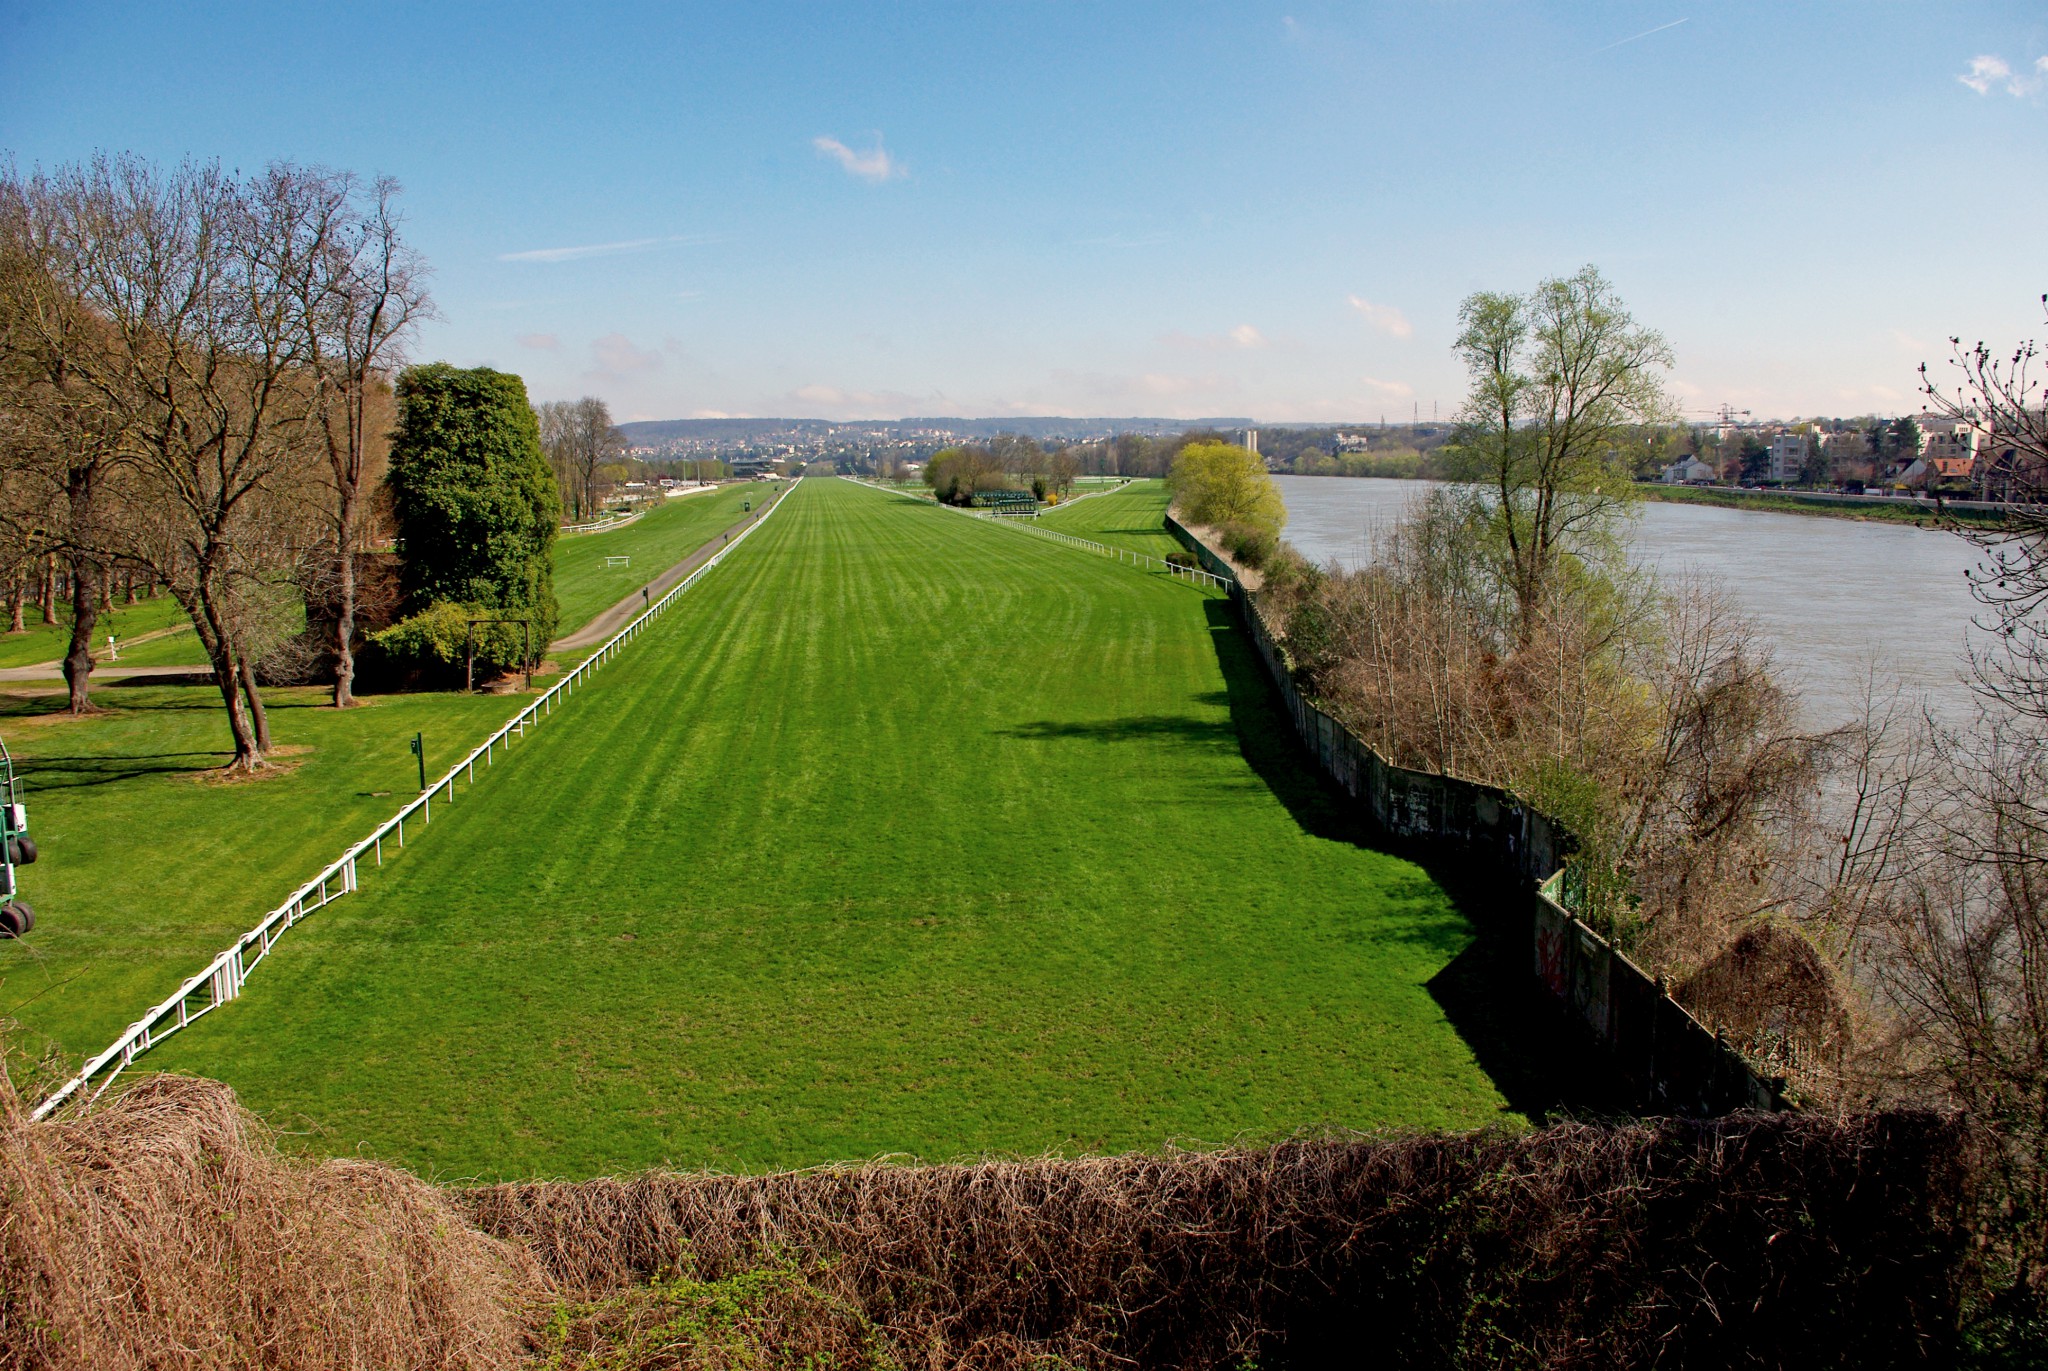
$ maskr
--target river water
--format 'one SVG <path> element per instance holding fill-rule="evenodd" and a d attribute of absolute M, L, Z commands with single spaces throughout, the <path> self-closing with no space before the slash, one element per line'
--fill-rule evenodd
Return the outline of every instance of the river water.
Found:
<path fill-rule="evenodd" d="M 1723 589 L 1771 637 L 1782 672 L 1800 690 L 1804 715 L 1812 727 L 1844 720 L 1861 697 L 1862 684 L 1873 667 L 1946 718 L 1961 720 L 1971 709 L 1966 655 L 1981 608 L 1969 594 L 1964 575 L 1981 557 L 1971 544 L 1954 534 L 1904 525 L 1645 501 L 1633 539 L 1633 555 L 1666 578 L 1699 576 Z M 1290 516 L 1284 536 L 1307 556 L 1355 568 L 1367 561 L 1372 533 L 1395 520 L 1431 486 L 1423 481 L 1282 476 L 1275 478 Z"/>

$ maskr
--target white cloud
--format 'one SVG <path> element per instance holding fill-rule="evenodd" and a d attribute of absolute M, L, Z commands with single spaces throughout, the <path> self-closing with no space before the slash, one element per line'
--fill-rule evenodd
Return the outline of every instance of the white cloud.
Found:
<path fill-rule="evenodd" d="M 1384 380 L 1367 376 L 1361 379 L 1374 398 L 1382 400 L 1403 400 L 1412 399 L 1416 393 L 1414 387 L 1408 383 L 1395 380 Z"/>
<path fill-rule="evenodd" d="M 1238 325 L 1221 334 L 1207 335 L 1192 335 L 1175 331 L 1160 336 L 1160 341 L 1167 346 L 1191 350 L 1210 351 L 1263 349 L 1272 344 L 1256 327 L 1247 323 Z"/>
<path fill-rule="evenodd" d="M 829 136 L 820 136 L 813 139 L 813 146 L 820 153 L 834 158 L 849 175 L 877 184 L 907 175 L 906 169 L 884 149 L 878 136 L 872 151 L 858 152 L 837 139 Z"/>
<path fill-rule="evenodd" d="M 591 346 L 596 362 L 596 371 L 591 375 L 600 377 L 621 378 L 658 369 L 663 361 L 658 351 L 637 348 L 624 334 L 616 332 L 596 339 Z"/>
<path fill-rule="evenodd" d="M 2030 96 L 2048 85 L 2048 55 L 2037 59 L 2031 72 L 2016 72 L 2003 57 L 1986 54 L 1971 58 L 1968 72 L 1957 77 L 1960 83 L 1982 95 L 1988 95 L 1994 86 L 2002 87 L 2006 92 L 2016 97 Z"/>
<path fill-rule="evenodd" d="M 1374 327 L 1396 338 L 1409 338 L 1413 332 L 1412 326 L 1399 309 L 1390 305 L 1376 304 L 1355 294 L 1347 297 L 1350 305 L 1356 310 Z"/>
<path fill-rule="evenodd" d="M 518 337 L 517 341 L 521 346 L 533 349 L 553 351 L 560 348 L 560 341 L 556 335 L 549 333 L 528 333 Z"/>
<path fill-rule="evenodd" d="M 656 247 L 674 245 L 699 245 L 719 241 L 719 235 L 669 235 L 605 243 L 500 253 L 497 260 L 505 262 L 532 262 L 553 263 L 644 251 Z"/>
<path fill-rule="evenodd" d="M 690 417 L 696 419 L 728 419 L 735 416 L 723 411 L 708 409 L 698 409 L 692 411 Z"/>

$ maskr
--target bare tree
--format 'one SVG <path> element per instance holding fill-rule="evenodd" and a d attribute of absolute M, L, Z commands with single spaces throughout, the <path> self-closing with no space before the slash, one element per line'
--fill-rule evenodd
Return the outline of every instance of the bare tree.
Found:
<path fill-rule="evenodd" d="M 6 503 L 11 514 L 27 524 L 16 531 L 17 544 L 35 543 L 66 559 L 73 616 L 63 668 L 73 714 L 93 710 L 89 689 L 94 633 L 107 593 L 109 549 L 105 516 L 127 459 L 127 418 L 122 406 L 111 405 L 90 377 L 103 367 L 111 336 L 104 322 L 80 299 L 64 244 L 62 214 L 53 214 L 47 185 L 0 176 L 0 405 L 5 411 L 5 466 L 15 485 Z"/>
<path fill-rule="evenodd" d="M 38 182 L 77 297 L 107 325 L 110 346 L 73 358 L 134 451 L 139 490 L 121 505 L 116 536 L 125 554 L 167 585 L 191 618 L 226 707 L 237 769 L 260 768 L 268 734 L 253 665 L 247 608 L 258 585 L 279 573 L 259 520 L 260 493 L 310 455 L 322 403 L 294 300 L 295 284 L 306 276 L 302 239 L 288 228 L 293 208 L 262 187 L 247 191 L 214 166 L 187 164 L 165 174 L 132 158 L 102 159 Z"/>
<path fill-rule="evenodd" d="M 2002 528 L 1959 531 L 1976 543 L 1985 555 L 1970 577 L 1973 594 L 1988 611 L 1987 627 L 1996 634 L 1992 648 L 1975 656 L 1976 679 L 1982 691 L 2003 706 L 2038 721 L 2048 721 L 2048 583 L 2048 375 L 2040 367 L 2040 344 L 2028 339 L 2004 356 L 1982 341 L 1968 348 L 1952 337 L 1951 380 L 1945 387 L 1921 367 L 1922 389 L 1933 411 L 1977 428 L 1987 469 L 1982 475 L 1993 493 L 2010 502 Z"/>
<path fill-rule="evenodd" d="M 625 445 L 603 399 L 586 396 L 574 401 L 548 401 L 536 407 L 544 452 L 557 478 L 564 505 L 578 521 L 591 515 L 600 505 L 603 485 L 600 469 L 623 456 Z"/>
<path fill-rule="evenodd" d="M 357 610 L 356 556 L 362 544 L 369 492 L 381 473 L 375 469 L 388 425 L 385 379 L 403 362 L 402 348 L 416 326 L 431 313 L 422 260 L 400 237 L 395 203 L 400 187 L 388 177 L 364 183 L 355 174 L 278 164 L 259 181 L 259 192 L 272 207 L 281 270 L 294 307 L 304 359 L 322 393 L 316 412 L 325 462 L 328 557 L 314 575 L 320 594 L 335 606 L 333 703 L 338 709 L 353 705 L 354 641 Z"/>

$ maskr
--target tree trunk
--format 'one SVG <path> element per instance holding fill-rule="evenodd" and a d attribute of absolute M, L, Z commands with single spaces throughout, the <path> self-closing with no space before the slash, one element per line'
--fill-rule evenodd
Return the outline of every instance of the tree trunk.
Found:
<path fill-rule="evenodd" d="M 229 770 L 251 773 L 264 767 L 263 749 L 251 727 L 244 705 L 239 667 L 217 609 L 203 589 L 195 589 L 189 597 L 181 592 L 176 598 L 191 620 L 212 665 L 216 684 L 222 695 L 235 751 Z"/>
<path fill-rule="evenodd" d="M 240 663 L 239 672 L 242 689 L 247 701 L 254 726 L 255 741 L 259 751 L 266 753 L 272 749 L 272 743 L 268 726 L 267 714 L 255 676 L 252 663 L 245 656 Z"/>
<path fill-rule="evenodd" d="M 356 609 L 356 584 L 353 561 L 353 536 L 357 497 L 353 488 L 345 488 L 341 496 L 338 523 L 340 531 L 338 565 L 338 610 L 335 634 L 336 661 L 333 703 L 339 710 L 355 704 L 352 688 L 355 671 L 352 648 Z"/>
<path fill-rule="evenodd" d="M 55 610 L 55 584 L 56 580 L 55 553 L 46 556 L 42 572 L 38 597 L 42 623 L 46 625 L 56 624 L 57 620 Z"/>
<path fill-rule="evenodd" d="M 10 620 L 9 634 L 26 633 L 24 615 L 27 586 L 25 576 L 18 575 L 11 581 L 8 592 L 8 601 Z"/>
<path fill-rule="evenodd" d="M 82 558 L 73 558 L 71 580 L 73 619 L 68 651 L 63 663 L 63 672 L 69 692 L 69 711 L 76 716 L 97 711 L 89 696 L 89 676 L 93 666 L 91 651 L 93 635 L 99 616 L 99 568 Z"/>
<path fill-rule="evenodd" d="M 138 599 L 134 572 L 131 570 L 124 575 L 124 585 L 125 603 L 129 605 L 137 604 Z"/>

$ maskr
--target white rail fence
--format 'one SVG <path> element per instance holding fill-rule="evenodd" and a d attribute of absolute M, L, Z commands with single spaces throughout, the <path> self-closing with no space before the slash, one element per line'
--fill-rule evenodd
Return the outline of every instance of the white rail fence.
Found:
<path fill-rule="evenodd" d="M 596 649 L 585 660 L 486 739 L 384 823 L 300 887 L 164 1001 L 153 1007 L 69 1080 L 34 1107 L 31 1118 L 41 1120 L 84 1091 L 96 1100 L 125 1067 L 162 1040 L 239 996 L 248 973 L 270 953 L 284 934 L 311 913 L 358 888 L 359 865 L 366 859 L 381 867 L 387 840 L 404 847 L 408 819 L 418 828 L 431 822 L 431 805 L 438 795 L 451 805 L 458 776 L 474 788 L 478 760 L 492 768 L 497 747 L 509 751 L 598 669 L 611 660 L 674 602 L 721 562 L 774 513 L 791 487 L 785 487 L 740 534 Z"/>
<path fill-rule="evenodd" d="M 1046 528 L 1029 516 L 1002 516 L 986 510 L 963 509 L 929 500 L 940 508 L 990 523 L 1001 523 L 1107 556 L 1141 569 L 1159 568 L 1178 579 L 1184 579 L 1194 584 L 1227 590 L 1233 580 L 1198 567 L 1188 567 L 1128 549 L 1103 544 Z M 887 493 L 902 494 L 906 492 L 853 477 L 842 477 L 847 480 Z"/>

